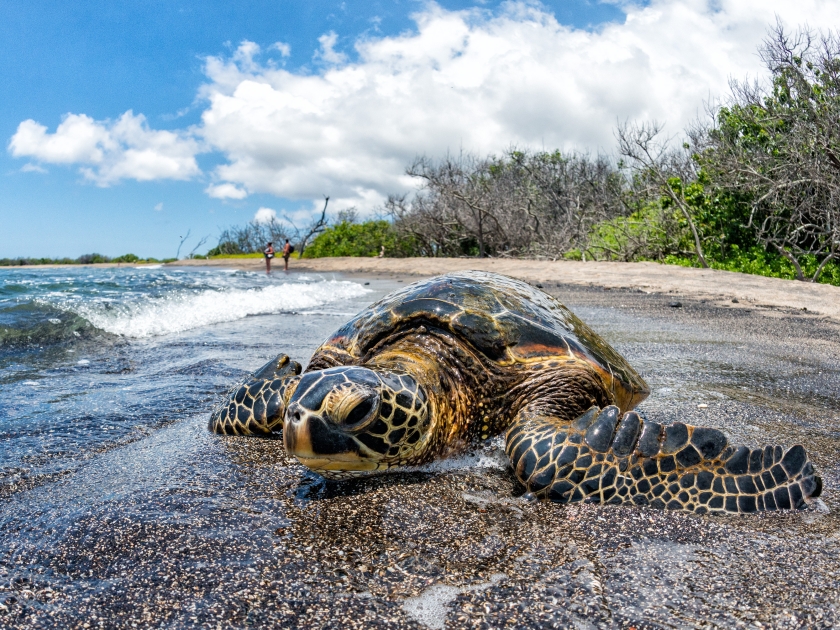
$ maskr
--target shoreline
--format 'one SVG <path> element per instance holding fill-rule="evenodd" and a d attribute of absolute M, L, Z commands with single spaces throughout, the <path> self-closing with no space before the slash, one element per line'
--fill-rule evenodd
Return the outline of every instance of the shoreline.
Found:
<path fill-rule="evenodd" d="M 455 271 L 476 270 L 491 271 L 507 275 L 538 285 L 566 284 L 616 289 L 626 289 L 710 301 L 718 306 L 735 309 L 754 309 L 760 312 L 796 311 L 798 316 L 827 318 L 840 321 L 840 287 L 718 270 L 693 268 L 649 262 L 607 262 L 551 261 L 522 259 L 430 258 L 383 258 L 337 257 L 330 258 L 294 259 L 290 260 L 290 273 L 338 273 L 350 276 L 393 277 L 401 276 L 419 278 Z M 168 263 L 96 263 L 88 265 L 47 265 L 7 267 L 13 269 L 151 267 L 225 267 L 257 272 L 264 272 L 264 260 L 260 258 L 218 258 L 182 260 Z M 280 260 L 276 259 L 274 273 L 283 273 Z"/>
<path fill-rule="evenodd" d="M 427 277 L 454 271 L 475 270 L 492 271 L 544 286 L 559 284 L 590 286 L 608 289 L 632 289 L 651 294 L 656 293 L 710 301 L 721 307 L 736 309 L 750 309 L 768 313 L 781 310 L 796 311 L 798 316 L 822 317 L 840 321 L 840 287 L 718 270 L 693 268 L 649 262 L 608 262 L 548 261 L 517 259 L 421 258 L 343 258 L 292 259 L 289 273 L 335 273 L 381 277 Z M 167 263 L 166 266 L 226 267 L 259 272 L 265 269 L 263 259 L 215 259 L 211 260 L 189 260 Z"/>

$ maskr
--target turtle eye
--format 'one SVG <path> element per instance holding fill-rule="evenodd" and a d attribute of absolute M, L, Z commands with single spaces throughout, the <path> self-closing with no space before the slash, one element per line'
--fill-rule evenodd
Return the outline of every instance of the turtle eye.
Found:
<path fill-rule="evenodd" d="M 375 399 L 369 398 L 356 405 L 349 413 L 345 419 L 344 423 L 350 426 L 359 424 L 371 415 L 375 406 Z"/>
<path fill-rule="evenodd" d="M 346 429 L 355 430 L 367 425 L 374 417 L 378 415 L 380 403 L 380 395 L 374 391 L 361 391 L 354 389 L 344 394 L 334 407 L 333 416 L 335 422 Z"/>

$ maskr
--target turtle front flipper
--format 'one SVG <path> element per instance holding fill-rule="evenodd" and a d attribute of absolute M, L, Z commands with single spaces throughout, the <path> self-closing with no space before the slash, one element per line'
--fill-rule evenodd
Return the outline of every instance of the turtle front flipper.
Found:
<path fill-rule="evenodd" d="M 270 361 L 257 371 L 242 384 L 233 389 L 223 403 L 214 410 L 209 421 L 208 428 L 215 433 L 232 435 L 268 435 L 282 429 L 286 406 L 299 380 L 301 366 L 297 361 L 292 361 L 284 354 Z"/>
<path fill-rule="evenodd" d="M 723 433 L 715 429 L 676 423 L 667 426 L 641 419 L 634 411 L 621 415 L 618 407 L 609 406 L 601 410 L 595 406 L 571 423 L 527 410 L 521 412 L 507 433 L 506 450 L 518 479 L 537 496 L 564 503 L 584 500 L 608 503 L 628 503 L 700 513 L 719 512 L 741 513 L 804 507 L 805 499 L 819 497 L 822 485 L 802 446 L 797 445 L 784 452 L 779 446 L 754 449 L 730 447 Z"/>

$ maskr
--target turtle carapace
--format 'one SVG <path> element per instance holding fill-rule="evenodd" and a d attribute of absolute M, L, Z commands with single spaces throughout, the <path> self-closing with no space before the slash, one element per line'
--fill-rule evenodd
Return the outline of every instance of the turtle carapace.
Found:
<path fill-rule="evenodd" d="M 429 461 L 459 452 L 478 442 L 505 432 L 506 451 L 516 477 L 536 496 L 558 502 L 592 501 L 633 504 L 698 512 L 749 512 L 803 507 L 806 498 L 819 496 L 822 484 L 802 446 L 753 448 L 730 446 L 722 431 L 677 422 L 666 426 L 643 418 L 632 409 L 649 394 L 649 387 L 628 362 L 556 299 L 521 281 L 493 273 L 463 271 L 421 281 L 394 292 L 361 312 L 327 339 L 313 354 L 306 370 L 283 354 L 260 369 L 213 412 L 209 427 L 217 433 L 266 435 L 282 430 L 285 448 L 304 465 L 328 478 L 346 478 Z"/>

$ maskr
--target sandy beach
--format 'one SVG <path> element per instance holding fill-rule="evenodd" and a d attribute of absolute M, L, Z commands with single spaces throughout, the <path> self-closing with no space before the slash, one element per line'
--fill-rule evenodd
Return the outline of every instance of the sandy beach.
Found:
<path fill-rule="evenodd" d="M 141 272 L 80 272 L 96 306 L 101 289 L 123 286 L 131 307 L 83 311 L 122 335 L 68 328 L 68 342 L 15 355 L 4 375 L 7 459 L 0 511 L 0 627 L 41 628 L 203 627 L 382 628 L 413 629 L 531 627 L 585 628 L 836 627 L 840 624 L 838 431 L 840 378 L 837 288 L 667 266 L 519 261 L 330 259 L 293 261 L 290 277 L 221 272 L 225 268 L 265 269 L 258 260 L 199 261 Z M 732 444 L 804 444 L 824 482 L 824 494 L 806 510 L 722 518 L 634 507 L 530 502 L 514 478 L 498 439 L 480 444 L 470 453 L 409 472 L 344 483 L 326 482 L 286 455 L 280 440 L 217 436 L 206 430 L 207 417 L 228 388 L 280 351 L 305 364 L 322 339 L 360 308 L 418 277 L 479 264 L 544 285 L 632 363 L 653 389 L 640 408 L 650 419 L 666 424 L 677 421 L 723 429 Z M 32 273 L 51 295 L 63 274 Z M 319 290 L 335 301 L 314 307 L 308 300 Z M 278 300 L 287 305 L 280 313 L 253 309 Z M 168 297 L 151 293 L 163 282 L 175 283 Z M 160 334 L 130 337 L 149 328 Z"/>
<path fill-rule="evenodd" d="M 399 277 L 413 278 L 436 275 L 450 271 L 473 269 L 497 272 L 545 286 L 564 285 L 580 285 L 616 289 L 636 289 L 648 293 L 659 293 L 705 299 L 722 307 L 773 312 L 792 310 L 840 320 L 840 287 L 716 270 L 691 268 L 647 262 L 637 263 L 606 262 L 548 261 L 512 259 L 438 258 L 320 258 L 289 261 L 291 272 L 336 273 L 384 277 Z M 264 261 L 260 259 L 214 259 L 210 260 L 183 260 L 168 265 L 209 266 L 231 267 L 256 271 L 264 270 Z M 273 273 L 283 273 L 281 260 L 276 259 Z"/>

